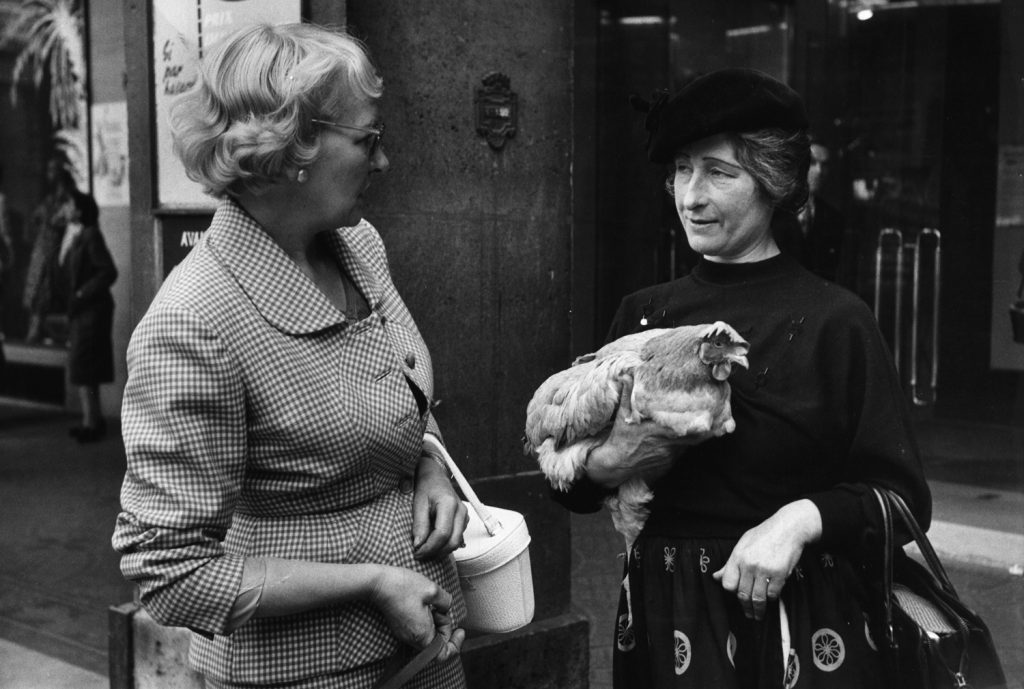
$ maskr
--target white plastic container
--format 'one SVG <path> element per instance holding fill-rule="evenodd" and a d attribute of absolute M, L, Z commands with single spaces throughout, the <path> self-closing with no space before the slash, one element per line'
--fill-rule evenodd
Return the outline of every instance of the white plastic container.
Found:
<path fill-rule="evenodd" d="M 489 534 L 483 522 L 471 504 L 467 503 L 469 521 L 465 533 L 466 547 L 458 549 L 454 553 L 462 591 L 467 607 L 466 629 L 480 632 L 499 633 L 512 631 L 528 624 L 534 616 L 534 597 L 529 549 L 530 537 L 523 514 L 490 506 L 490 512 L 500 524 L 494 535 Z"/>
<path fill-rule="evenodd" d="M 467 609 L 466 630 L 489 633 L 509 632 L 531 623 L 534 613 L 534 598 L 531 566 L 528 547 L 531 539 L 523 515 L 517 512 L 483 505 L 447 451 L 433 435 L 424 436 L 424 450 L 443 459 L 448 466 L 466 499 L 469 520 L 464 535 L 466 546 L 455 551 L 454 556 Z"/>

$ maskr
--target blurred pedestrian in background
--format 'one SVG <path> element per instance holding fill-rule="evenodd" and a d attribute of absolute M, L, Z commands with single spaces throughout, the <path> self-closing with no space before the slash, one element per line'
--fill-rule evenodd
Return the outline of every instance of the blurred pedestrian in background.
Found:
<path fill-rule="evenodd" d="M 75 190 L 71 195 L 74 209 L 62 237 L 57 258 L 59 278 L 58 287 L 67 306 L 68 328 L 68 374 L 70 383 L 78 387 L 82 416 L 82 424 L 71 429 L 71 434 L 81 443 L 93 442 L 103 437 L 107 428 L 101 412 L 99 384 L 113 382 L 113 347 L 112 340 L 113 300 L 109 288 L 117 278 L 117 271 L 98 225 L 98 206 L 91 195 Z"/>
<path fill-rule="evenodd" d="M 822 192 L 823 184 L 831 163 L 831 153 L 825 145 L 813 139 L 810 148 L 811 156 L 808 177 L 809 194 L 807 202 L 797 216 L 797 223 L 782 224 L 776 231 L 776 238 L 781 250 L 794 256 L 809 270 L 819 276 L 853 290 L 856 286 L 856 246 L 848 231 L 846 219 L 841 211 L 824 197 Z"/>
<path fill-rule="evenodd" d="M 46 319 L 53 309 L 54 282 L 57 278 L 56 273 L 57 254 L 66 226 L 75 210 L 72 195 L 76 190 L 75 182 L 70 172 L 59 158 L 53 157 L 47 162 L 46 177 L 46 192 L 43 199 L 33 212 L 29 225 L 31 250 L 23 292 L 23 306 L 29 314 L 29 322 L 25 340 L 31 343 L 52 339 L 44 327 Z"/>
<path fill-rule="evenodd" d="M 2 376 L 6 361 L 3 350 L 3 343 L 5 338 L 4 317 L 4 300 L 7 284 L 14 267 L 14 249 L 6 202 L 6 197 L 0 186 L 0 376 Z M 0 162 L 0 185 L 3 183 L 3 166 Z"/>

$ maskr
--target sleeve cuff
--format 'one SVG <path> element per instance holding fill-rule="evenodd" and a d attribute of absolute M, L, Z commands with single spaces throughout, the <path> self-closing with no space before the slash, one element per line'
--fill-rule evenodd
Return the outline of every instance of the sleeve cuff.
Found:
<path fill-rule="evenodd" d="M 228 635 L 243 625 L 255 614 L 259 607 L 266 581 L 266 560 L 262 558 L 248 557 L 245 558 L 241 583 L 225 629 L 225 634 Z"/>
<path fill-rule="evenodd" d="M 822 547 L 854 547 L 861 542 L 866 525 L 862 509 L 862 502 L 859 495 L 848 489 L 838 487 L 834 489 L 805 496 L 818 508 L 821 517 L 822 529 L 820 543 Z"/>
<path fill-rule="evenodd" d="M 583 476 L 566 492 L 550 488 L 549 493 L 553 500 L 573 512 L 583 514 L 595 513 L 601 509 L 604 499 L 614 491 L 603 487 Z"/>

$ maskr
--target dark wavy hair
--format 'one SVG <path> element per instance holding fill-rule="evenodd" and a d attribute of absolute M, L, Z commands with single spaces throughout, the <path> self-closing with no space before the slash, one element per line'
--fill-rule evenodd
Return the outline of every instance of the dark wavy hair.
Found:
<path fill-rule="evenodd" d="M 93 226 L 98 223 L 99 211 L 97 203 L 92 195 L 75 189 L 72 193 L 73 202 L 79 216 L 79 221 L 86 227 Z"/>
<path fill-rule="evenodd" d="M 749 132 L 725 134 L 733 147 L 739 163 L 754 179 L 759 188 L 776 210 L 796 215 L 807 202 L 809 191 L 807 176 L 811 160 L 809 135 L 806 130 L 792 131 L 774 128 Z M 670 195 L 674 195 L 674 180 L 675 170 L 673 166 L 666 181 L 666 188 Z"/>

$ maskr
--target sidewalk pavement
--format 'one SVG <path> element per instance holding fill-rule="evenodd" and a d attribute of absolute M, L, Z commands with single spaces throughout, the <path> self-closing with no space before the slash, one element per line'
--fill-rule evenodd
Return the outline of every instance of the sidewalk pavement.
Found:
<path fill-rule="evenodd" d="M 108 689 L 109 681 L 106 675 L 87 670 L 0 638 L 0 687 L 7 689 Z"/>
<path fill-rule="evenodd" d="M 64 412 L 0 402 L 0 584 L 0 687 L 6 689 L 97 689 L 107 686 L 107 608 L 131 600 L 132 588 L 121 578 L 110 540 L 124 465 L 123 447 L 116 429 L 98 444 L 76 445 L 66 433 L 76 420 Z M 1024 678 L 1024 577 L 1009 572 L 1024 559 L 1024 429 L 960 427 L 948 423 L 921 427 L 922 447 L 935 500 L 935 520 L 929 533 L 964 600 L 981 614 L 992 630 L 1013 689 L 1024 689 L 1019 678 Z M 610 689 L 613 617 L 621 575 L 621 541 L 606 513 L 572 517 L 572 602 L 591 622 L 591 689 Z"/>

